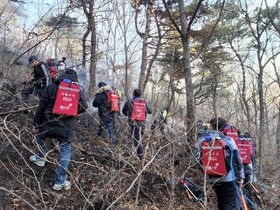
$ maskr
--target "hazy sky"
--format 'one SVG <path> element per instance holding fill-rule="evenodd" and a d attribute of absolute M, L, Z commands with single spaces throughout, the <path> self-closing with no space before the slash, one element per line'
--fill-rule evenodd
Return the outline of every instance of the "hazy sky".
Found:
<path fill-rule="evenodd" d="M 37 22 L 47 13 L 57 13 L 58 8 L 61 6 L 63 1 L 57 0 L 26 0 L 26 4 L 23 4 L 25 15 L 27 16 L 27 20 L 25 24 L 28 29 L 32 29 Z"/>

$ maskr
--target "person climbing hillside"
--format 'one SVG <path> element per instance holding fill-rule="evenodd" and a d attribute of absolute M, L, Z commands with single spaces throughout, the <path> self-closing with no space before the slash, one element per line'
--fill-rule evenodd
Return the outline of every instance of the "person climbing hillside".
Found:
<path fill-rule="evenodd" d="M 111 142 L 111 147 L 115 147 L 116 145 L 116 141 L 114 137 L 113 127 L 114 117 L 114 113 L 111 109 L 110 105 L 108 102 L 108 96 L 106 92 L 107 91 L 112 91 L 112 88 L 105 83 L 103 82 L 99 82 L 98 86 L 99 88 L 96 93 L 95 98 L 92 103 L 92 106 L 98 108 L 98 112 L 100 120 L 100 122 L 98 130 L 98 136 L 101 136 L 102 130 L 105 128 L 108 132 L 109 137 Z"/>
<path fill-rule="evenodd" d="M 243 136 L 239 131 L 239 137 L 241 141 L 245 141 L 249 143 L 251 147 L 250 148 L 251 152 L 250 161 L 249 163 L 243 163 L 245 177 L 243 185 L 245 190 L 244 193 L 245 195 L 251 202 L 247 201 L 247 205 L 249 210 L 253 210 L 255 209 L 253 205 L 250 203 L 253 202 L 252 192 L 252 188 L 250 184 L 252 173 L 252 160 L 254 159 L 255 153 L 255 147 L 253 142 L 252 141 L 251 136 L 249 133 L 245 132 Z"/>
<path fill-rule="evenodd" d="M 57 72 L 55 59 L 51 58 L 50 58 L 45 61 L 49 68 L 49 71 L 53 82 L 56 78 L 57 76 L 57 74 L 56 76 Z"/>
<path fill-rule="evenodd" d="M 137 155 L 140 160 L 142 159 L 143 153 L 143 148 L 141 140 L 142 140 L 141 137 L 143 137 L 145 128 L 146 115 L 152 113 L 152 110 L 148 104 L 144 99 L 140 98 L 142 93 L 140 89 L 134 89 L 133 94 L 133 99 L 131 100 L 126 101 L 123 107 L 122 112 L 124 115 L 128 117 L 128 122 L 131 128 L 131 135 L 133 138 L 133 143 L 137 150 Z"/>
<path fill-rule="evenodd" d="M 34 94 L 39 96 L 40 98 L 44 90 L 51 82 L 51 78 L 50 73 L 48 67 L 46 63 L 42 61 L 40 62 L 37 56 L 33 55 L 31 55 L 28 59 L 28 64 L 33 68 L 33 72 L 29 74 L 29 75 L 22 84 L 24 88 L 22 92 L 22 100 L 26 103 L 28 103 L 30 96 L 30 94 Z M 30 82 L 29 80 L 31 76 L 33 76 L 33 78 Z"/>
<path fill-rule="evenodd" d="M 71 69 L 67 69 L 64 74 L 58 77 L 54 82 L 47 86 L 43 93 L 39 103 L 39 106 L 34 117 L 32 125 L 33 125 L 32 131 L 36 136 L 36 141 L 38 148 L 38 150 L 36 154 L 30 156 L 30 161 L 43 168 L 47 159 L 46 142 L 46 138 L 54 138 L 58 140 L 59 144 L 59 154 L 57 163 L 58 163 L 54 177 L 54 182 L 53 189 L 56 190 L 63 190 L 61 189 L 69 190 L 72 184 L 67 179 L 67 171 L 71 156 L 71 142 L 74 137 L 74 133 L 77 126 L 77 114 L 85 112 L 88 106 L 84 95 L 78 84 L 78 78 L 76 72 Z M 64 109 L 66 104 L 71 105 L 69 109 Z M 57 114 L 56 108 L 61 111 Z M 61 86 L 61 84 L 66 84 L 66 86 Z M 69 94 L 65 95 L 65 90 Z M 62 93 L 59 96 L 58 93 Z"/>
<path fill-rule="evenodd" d="M 166 134 L 165 133 L 165 126 L 167 123 L 167 116 L 169 111 L 169 107 L 165 107 L 159 111 L 158 114 L 153 122 L 151 129 L 151 130 L 155 130 L 155 128 L 159 128 L 162 135 Z"/>
<path fill-rule="evenodd" d="M 242 163 L 239 152 L 236 145 L 235 141 L 231 138 L 225 135 L 221 132 L 227 125 L 226 119 L 220 118 L 214 118 L 210 120 L 210 125 L 211 129 L 203 135 L 199 137 L 198 141 L 195 146 L 195 156 L 199 164 L 203 164 L 198 167 L 207 175 L 207 181 L 211 184 L 216 194 L 217 198 L 218 210 L 237 210 L 237 192 L 236 185 L 241 186 L 245 177 Z M 217 149 L 213 152 L 213 147 Z M 215 155 L 219 154 L 219 156 Z"/>

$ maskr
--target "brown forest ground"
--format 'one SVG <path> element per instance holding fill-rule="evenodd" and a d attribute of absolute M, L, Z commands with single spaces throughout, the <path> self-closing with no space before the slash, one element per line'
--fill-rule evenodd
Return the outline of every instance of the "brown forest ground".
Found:
<path fill-rule="evenodd" d="M 181 210 L 204 209 L 197 203 L 190 200 L 181 185 L 177 184 L 176 178 L 185 175 L 198 184 L 203 185 L 203 179 L 200 173 L 194 167 L 195 163 L 192 154 L 193 145 L 189 147 L 179 142 L 184 142 L 183 132 L 174 128 L 164 138 L 157 133 L 146 132 L 144 139 L 145 148 L 145 157 L 142 162 L 137 159 L 129 135 L 129 130 L 125 119 L 120 117 L 117 122 L 116 136 L 118 140 L 118 145 L 114 150 L 106 152 L 102 149 L 107 146 L 108 140 L 105 133 L 101 138 L 95 135 L 97 127 L 96 113 L 90 114 L 86 113 L 81 115 L 76 137 L 72 145 L 72 158 L 69 168 L 69 178 L 72 184 L 71 190 L 59 192 L 52 191 L 54 173 L 58 153 L 56 140 L 52 139 L 48 141 L 49 154 L 47 164 L 43 167 L 39 167 L 29 162 L 29 156 L 36 150 L 30 124 L 34 115 L 34 110 L 28 114 L 21 112 L 1 115 L 0 158 L 1 169 L 0 174 L 0 209 L 6 210 L 47 209 L 69 210 L 92 209 L 138 209 L 159 210 L 172 209 Z M 262 209 L 280 209 L 279 194 L 279 180 L 271 182 L 269 178 L 272 172 L 266 167 L 263 175 L 266 186 L 266 193 L 262 193 L 263 200 Z M 207 195 L 207 209 L 216 209 L 215 196 L 211 188 Z M 16 108 L 17 100 L 11 99 L 7 104 L 2 101 L 1 106 L 2 113 Z M 258 185 L 258 190 L 262 188 Z"/>

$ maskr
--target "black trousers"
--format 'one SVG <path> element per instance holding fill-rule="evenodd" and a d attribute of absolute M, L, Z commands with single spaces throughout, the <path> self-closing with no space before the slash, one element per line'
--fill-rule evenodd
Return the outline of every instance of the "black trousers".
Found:
<path fill-rule="evenodd" d="M 26 103 L 27 103 L 30 97 L 30 94 L 34 94 L 39 96 L 39 98 L 40 98 L 45 88 L 44 87 L 42 88 L 38 88 L 34 86 L 29 86 L 31 87 L 27 87 L 27 88 L 22 90 L 22 100 Z"/>
<path fill-rule="evenodd" d="M 136 146 L 137 151 L 137 155 L 140 160 L 142 159 L 143 154 L 143 150 L 142 139 L 144 135 L 145 125 L 143 122 L 137 121 L 132 121 L 130 122 L 131 132 L 131 136 L 133 136 L 133 141 L 135 148 Z"/>
<path fill-rule="evenodd" d="M 252 197 L 252 188 L 249 182 L 250 180 L 250 175 L 246 174 L 245 175 L 244 184 L 245 192 L 244 192 L 246 197 L 252 202 L 253 202 Z M 254 208 L 251 204 L 251 203 L 247 201 L 247 205 L 249 209 L 254 209 Z"/>
<path fill-rule="evenodd" d="M 236 194 L 237 196 L 236 190 L 232 181 L 228 182 L 219 182 L 214 184 L 213 187 L 214 190 L 216 194 L 217 198 L 218 209 L 221 210 L 236 210 Z"/>

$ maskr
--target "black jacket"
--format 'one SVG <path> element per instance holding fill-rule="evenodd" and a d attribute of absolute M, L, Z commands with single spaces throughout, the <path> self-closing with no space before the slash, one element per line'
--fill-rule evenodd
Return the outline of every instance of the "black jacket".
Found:
<path fill-rule="evenodd" d="M 92 103 L 93 107 L 99 108 L 98 109 L 98 113 L 101 121 L 107 123 L 108 123 L 114 120 L 114 112 L 111 112 L 110 104 L 107 101 L 107 95 L 105 91 L 105 90 L 101 92 L 102 88 L 100 88 L 97 92 L 97 93 L 93 102 Z"/>
<path fill-rule="evenodd" d="M 62 80 L 67 78 L 74 82 L 78 82 L 76 77 L 72 75 L 68 74 L 63 74 L 57 78 L 54 82 L 47 86 L 42 95 L 40 99 L 39 106 L 36 111 L 33 122 L 33 126 L 40 127 L 40 133 L 44 133 L 43 135 L 43 139 L 48 137 L 52 137 L 57 138 L 66 139 L 70 140 L 73 136 L 73 132 L 77 126 L 77 117 L 69 116 L 61 116 L 52 114 L 52 110 L 54 105 L 56 96 L 58 89 L 59 84 Z M 84 95 L 81 90 L 78 109 L 78 113 L 82 113 L 88 108 L 86 100 Z"/>
<path fill-rule="evenodd" d="M 41 61 L 33 68 L 33 72 L 32 72 L 34 79 L 32 81 L 35 87 L 40 88 L 44 88 L 50 84 L 51 82 L 51 78 L 48 66 L 47 65 L 45 62 Z"/>

